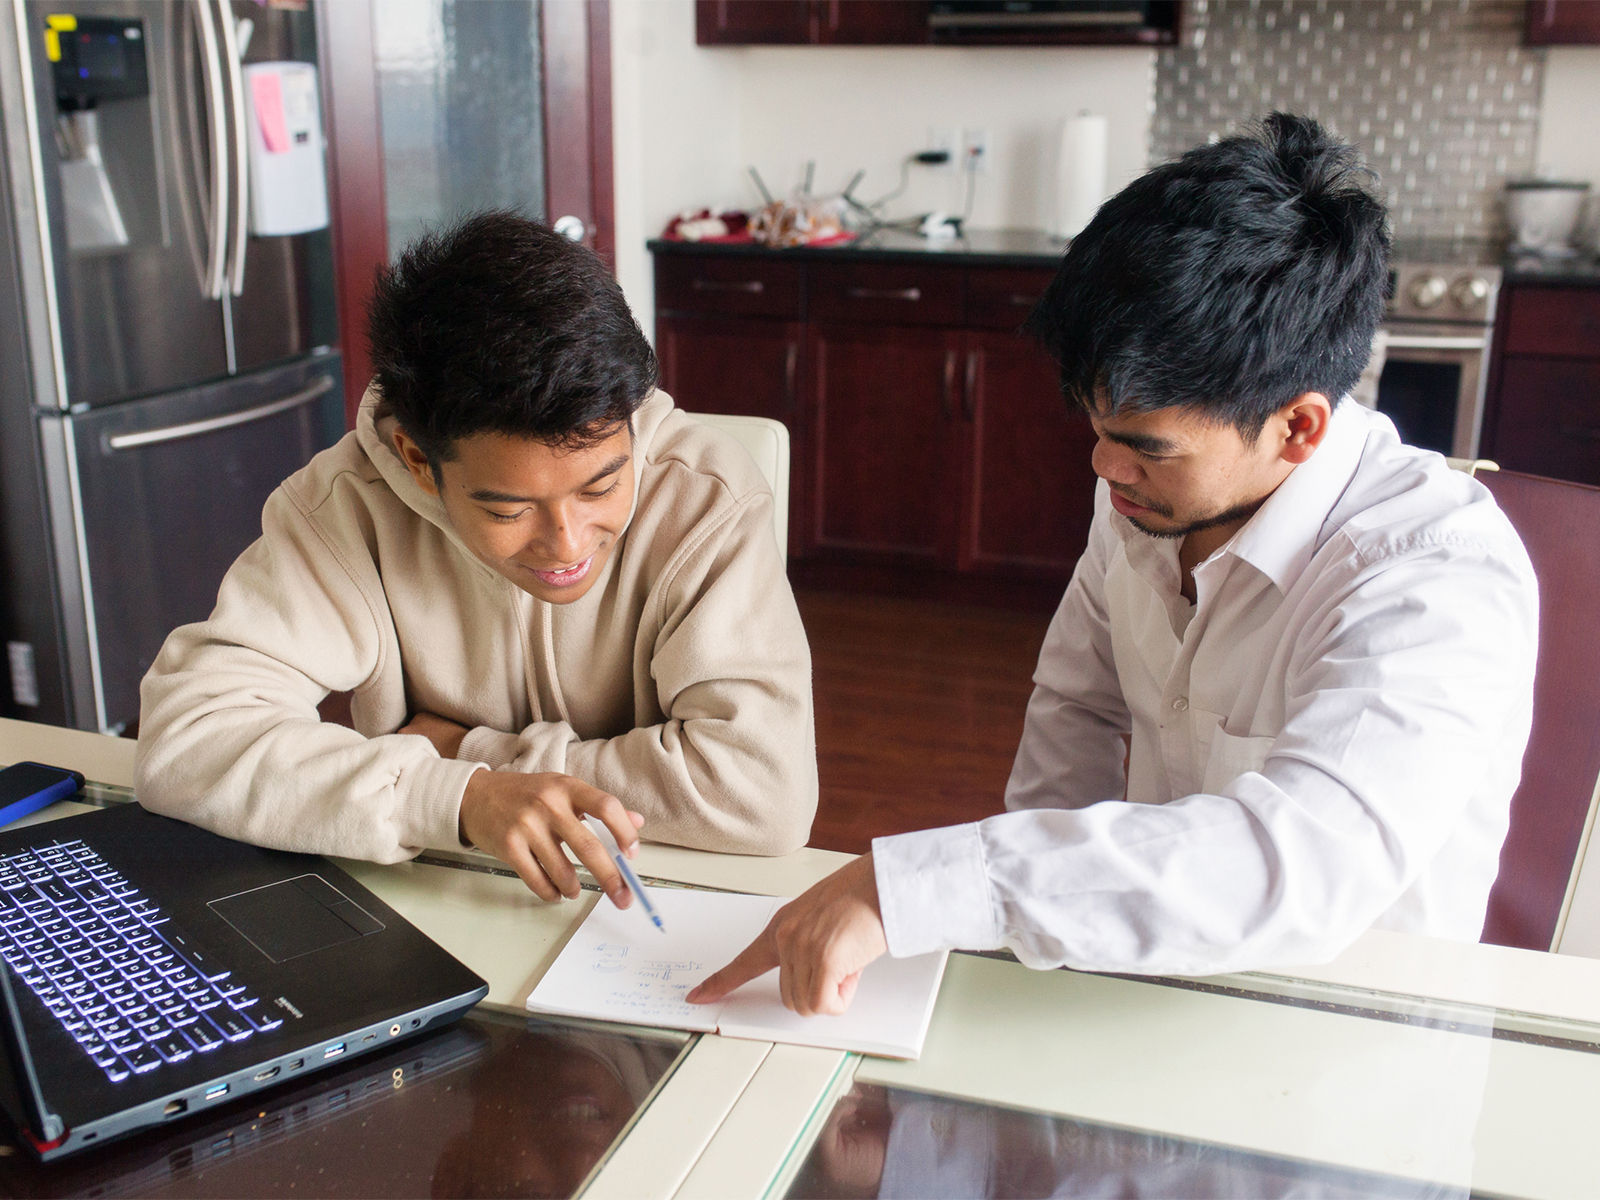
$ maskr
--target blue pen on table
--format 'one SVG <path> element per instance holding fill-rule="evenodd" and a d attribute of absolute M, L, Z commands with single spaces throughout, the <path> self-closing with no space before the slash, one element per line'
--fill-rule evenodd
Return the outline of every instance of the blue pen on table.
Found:
<path fill-rule="evenodd" d="M 592 816 L 585 816 L 583 820 L 602 843 L 617 865 L 628 887 L 639 901 L 655 926 L 664 932 L 664 926 L 658 911 L 622 852 L 616 840 L 604 823 Z"/>

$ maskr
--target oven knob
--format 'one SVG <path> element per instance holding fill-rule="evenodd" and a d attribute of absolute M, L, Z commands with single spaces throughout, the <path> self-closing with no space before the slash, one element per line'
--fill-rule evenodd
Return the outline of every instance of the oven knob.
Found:
<path fill-rule="evenodd" d="M 1435 274 L 1428 274 L 1420 277 L 1413 281 L 1409 290 L 1410 298 L 1418 308 L 1427 309 L 1432 308 L 1445 298 L 1448 291 L 1448 284 L 1442 276 Z"/>
<path fill-rule="evenodd" d="M 1451 286 L 1450 294 L 1460 308 L 1469 310 L 1482 308 L 1489 295 L 1490 288 L 1488 282 L 1479 276 L 1464 275 L 1457 278 Z"/>

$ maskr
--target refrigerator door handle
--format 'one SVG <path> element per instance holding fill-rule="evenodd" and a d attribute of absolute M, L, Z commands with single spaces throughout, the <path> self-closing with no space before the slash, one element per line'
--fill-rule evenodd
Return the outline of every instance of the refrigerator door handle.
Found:
<path fill-rule="evenodd" d="M 248 219 L 248 133 L 237 27 L 230 0 L 216 0 L 223 58 L 228 77 L 229 107 L 235 187 L 231 245 L 229 251 L 229 289 L 233 296 L 240 296 L 243 290 Z"/>
<path fill-rule="evenodd" d="M 323 376 L 306 388 L 277 400 L 232 414 L 157 429 L 110 436 L 105 439 L 106 446 L 113 451 L 121 451 L 188 438 L 257 421 L 312 402 L 332 389 L 334 382 L 332 376 Z"/>
<path fill-rule="evenodd" d="M 224 123 L 225 104 L 219 48 L 213 15 L 207 0 L 200 0 L 196 7 L 200 28 L 199 41 L 202 55 L 209 120 L 211 187 L 205 293 L 208 298 L 221 300 L 227 283 L 226 257 L 228 220 L 231 209 L 229 185 L 227 129 Z"/>

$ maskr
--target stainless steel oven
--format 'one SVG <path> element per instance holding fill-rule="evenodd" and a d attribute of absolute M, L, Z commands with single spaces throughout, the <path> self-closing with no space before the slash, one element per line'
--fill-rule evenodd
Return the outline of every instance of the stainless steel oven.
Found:
<path fill-rule="evenodd" d="M 1374 351 L 1382 359 L 1376 387 L 1360 398 L 1391 417 L 1406 442 L 1457 458 L 1478 457 L 1493 323 L 1501 280 L 1500 266 L 1487 260 L 1493 252 L 1483 248 L 1456 248 L 1453 254 L 1420 258 L 1396 257 L 1385 318 Z"/>

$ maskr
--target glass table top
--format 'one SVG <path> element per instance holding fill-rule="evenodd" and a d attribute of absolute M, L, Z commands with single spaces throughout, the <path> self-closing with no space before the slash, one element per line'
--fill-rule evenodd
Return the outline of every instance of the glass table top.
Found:
<path fill-rule="evenodd" d="M 254 1095 L 155 1133 L 144 1133 L 59 1162 L 41 1165 L 0 1134 L 0 1194 L 19 1197 L 226 1197 L 573 1196 L 602 1162 L 670 1073 L 691 1039 L 684 1034 L 555 1023 L 480 1006 L 450 1028 L 307 1078 L 304 1083 Z"/>
<path fill-rule="evenodd" d="M 963 1197 L 973 1200 L 1049 1197 L 1293 1197 L 1299 1200 L 1437 1200 L 1468 1195 L 1467 1189 L 1288 1159 L 1088 1121 L 858 1082 L 837 1101 L 785 1195 L 791 1200 Z"/>

